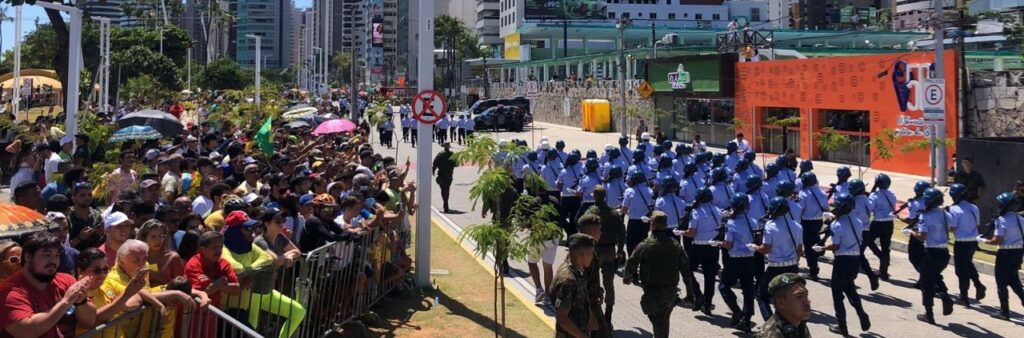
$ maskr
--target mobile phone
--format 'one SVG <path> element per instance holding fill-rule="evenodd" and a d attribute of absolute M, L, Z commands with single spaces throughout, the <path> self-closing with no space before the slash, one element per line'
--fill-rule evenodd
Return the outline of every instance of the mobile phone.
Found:
<path fill-rule="evenodd" d="M 140 278 L 143 277 L 151 271 L 149 267 L 143 267 L 138 270 L 135 276 Z"/>

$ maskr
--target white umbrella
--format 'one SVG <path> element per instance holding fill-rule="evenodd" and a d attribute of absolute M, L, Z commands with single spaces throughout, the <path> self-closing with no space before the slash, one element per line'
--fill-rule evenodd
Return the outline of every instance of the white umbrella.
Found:
<path fill-rule="evenodd" d="M 287 121 L 289 121 L 301 118 L 313 116 L 317 113 L 317 109 L 312 107 L 305 108 L 301 108 L 289 111 L 282 114 L 281 118 Z"/>

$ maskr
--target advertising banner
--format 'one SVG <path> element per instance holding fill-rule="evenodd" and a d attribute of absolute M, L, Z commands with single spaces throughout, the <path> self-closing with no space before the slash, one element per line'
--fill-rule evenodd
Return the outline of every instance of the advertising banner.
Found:
<path fill-rule="evenodd" d="M 383 47 L 384 39 L 384 24 L 382 18 L 374 18 L 371 23 L 372 31 L 372 47 Z"/>
<path fill-rule="evenodd" d="M 525 0 L 525 11 L 524 15 L 526 20 L 551 20 L 556 19 L 579 20 L 602 20 L 607 19 L 607 0 Z"/>

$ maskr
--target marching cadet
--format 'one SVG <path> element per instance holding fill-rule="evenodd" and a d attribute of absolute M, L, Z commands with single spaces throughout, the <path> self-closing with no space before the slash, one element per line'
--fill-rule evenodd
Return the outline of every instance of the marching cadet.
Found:
<path fill-rule="evenodd" d="M 579 187 L 577 190 L 577 196 L 581 197 L 582 201 L 578 213 L 577 218 L 586 212 L 595 202 L 593 193 L 595 188 L 602 183 L 601 178 L 598 172 L 599 168 L 598 160 L 595 158 L 588 158 L 584 167 L 585 174 L 579 179 Z"/>
<path fill-rule="evenodd" d="M 564 220 L 566 225 L 565 230 L 568 237 L 578 232 L 576 220 L 581 204 L 581 197 L 577 193 L 583 173 L 577 169 L 577 165 L 580 159 L 577 153 L 567 154 L 564 168 L 560 173 L 556 180 L 556 189 L 559 190 L 561 195 L 559 213 L 560 211 L 560 220 Z"/>
<path fill-rule="evenodd" d="M 777 312 L 764 323 L 756 335 L 757 338 L 811 338 L 807 323 L 811 314 L 811 306 L 805 279 L 795 273 L 786 273 L 774 277 L 768 284 L 766 293 L 770 295 Z"/>
<path fill-rule="evenodd" d="M 763 184 L 759 176 L 755 175 L 749 175 L 746 180 L 746 194 L 749 198 L 746 214 L 757 222 L 755 228 L 759 230 L 759 239 L 763 234 L 763 229 L 764 225 L 767 221 L 766 219 L 769 201 L 771 200 L 764 192 Z M 756 281 L 760 279 L 765 267 L 765 263 L 764 256 L 760 253 L 754 252 L 753 278 Z M 759 240 L 756 244 L 761 244 Z"/>
<path fill-rule="evenodd" d="M 676 229 L 679 225 L 684 213 L 686 210 L 686 206 L 683 201 L 678 195 L 679 181 L 671 177 L 662 177 L 660 184 L 662 189 L 660 197 L 657 198 L 655 204 L 655 210 L 661 211 L 666 214 L 668 218 L 667 225 L 669 229 Z"/>
<path fill-rule="evenodd" d="M 740 193 L 746 191 L 746 180 L 748 176 L 753 175 L 753 173 L 750 167 L 750 162 L 745 159 L 741 159 L 737 165 L 734 173 L 731 178 L 732 183 L 731 187 L 734 193 Z"/>
<path fill-rule="evenodd" d="M 475 122 L 472 117 L 467 117 L 462 127 L 464 134 L 463 138 L 467 141 L 472 137 L 475 130 Z"/>
<path fill-rule="evenodd" d="M 728 208 L 732 197 L 734 193 L 728 183 L 728 177 L 727 169 L 723 168 L 717 168 L 711 171 L 711 181 L 709 185 L 710 190 L 712 193 L 712 204 L 716 207 L 723 210 Z"/>
<path fill-rule="evenodd" d="M 540 175 L 547 184 L 549 190 L 545 194 L 553 196 L 557 198 L 559 196 L 556 183 L 561 172 L 563 170 L 561 162 L 558 162 L 557 153 L 553 151 L 548 151 L 544 153 L 545 155 L 546 163 L 541 169 Z"/>
<path fill-rule="evenodd" d="M 556 143 L 555 147 L 557 155 L 559 162 L 563 163 L 568 159 L 568 155 L 564 150 L 566 146 L 566 143 L 562 140 L 557 140 Z"/>
<path fill-rule="evenodd" d="M 647 159 L 649 167 L 656 169 L 660 169 L 659 166 L 660 160 L 662 155 L 664 154 L 665 150 L 662 145 L 658 144 L 653 145 L 653 152 L 651 156 Z"/>
<path fill-rule="evenodd" d="M 694 162 L 684 165 L 683 177 L 680 184 L 680 195 L 687 206 L 692 206 L 695 200 L 698 189 L 699 190 L 705 186 L 704 181 L 696 175 L 698 171 L 698 165 Z"/>
<path fill-rule="evenodd" d="M 849 180 L 849 194 L 855 201 L 853 208 L 849 213 L 849 216 L 861 222 L 862 226 L 860 228 L 863 233 L 860 236 L 860 266 L 862 270 L 869 279 L 870 286 L 872 291 L 877 290 L 879 286 L 878 277 L 871 268 L 869 263 L 864 254 L 867 245 L 866 241 L 871 235 L 868 227 L 869 223 L 870 211 L 865 183 L 861 180 L 857 179 Z"/>
<path fill-rule="evenodd" d="M 871 194 L 868 199 L 868 209 L 870 210 L 872 218 L 870 225 L 869 236 L 865 236 L 864 243 L 879 260 L 879 278 L 888 282 L 889 278 L 888 270 L 890 263 L 890 248 L 894 225 L 893 222 L 895 208 L 896 198 L 892 192 L 888 190 L 891 184 L 891 180 L 886 174 L 879 174 L 875 179 Z M 874 244 L 877 238 L 878 244 Z"/>
<path fill-rule="evenodd" d="M 601 238 L 597 242 L 595 251 L 598 262 L 600 264 L 601 278 L 604 294 L 604 319 L 611 331 L 612 315 L 615 302 L 614 277 L 620 261 L 625 261 L 625 245 L 626 231 L 620 214 L 606 202 L 606 190 L 603 185 L 599 185 L 594 188 L 594 205 L 586 212 L 600 217 Z"/>
<path fill-rule="evenodd" d="M 629 139 L 625 136 L 621 136 L 618 141 L 619 147 L 619 151 L 624 161 L 631 161 L 633 158 L 633 151 L 629 147 Z M 626 164 L 631 164 L 630 162 Z"/>
<path fill-rule="evenodd" d="M 681 177 L 673 169 L 673 158 L 667 155 L 668 154 L 664 154 L 659 157 L 658 164 L 657 178 L 660 182 L 661 178 L 670 177 L 678 183 Z"/>
<path fill-rule="evenodd" d="M 796 174 L 793 169 L 789 167 L 788 159 L 785 155 L 777 156 L 775 163 L 779 168 L 778 177 L 783 180 L 796 184 L 798 184 L 798 180 Z"/>
<path fill-rule="evenodd" d="M 539 158 L 546 160 L 547 158 L 547 154 L 551 148 L 549 143 L 546 137 L 542 137 L 542 139 L 536 150 L 536 154 L 537 153 Z"/>
<path fill-rule="evenodd" d="M 706 315 L 710 315 L 712 300 L 715 288 L 715 279 L 720 268 L 718 242 L 714 240 L 718 234 L 723 211 L 712 204 L 712 190 L 703 187 L 697 194 L 689 225 L 683 230 L 683 235 L 694 239 L 686 254 L 690 257 L 690 271 L 695 273 L 699 267 L 704 277 L 704 288 L 702 293 L 699 283 L 694 278 L 693 285 L 693 291 L 695 296 L 703 302 L 694 304 Z"/>
<path fill-rule="evenodd" d="M 634 172 L 629 175 L 629 180 L 630 188 L 626 189 L 621 207 L 622 213 L 626 215 L 628 220 L 626 226 L 627 233 L 626 244 L 626 249 L 628 254 L 632 255 L 634 249 L 647 235 L 648 226 L 644 223 L 643 218 L 649 214 L 654 208 L 653 192 L 647 184 L 647 179 L 642 172 Z"/>
<path fill-rule="evenodd" d="M 813 163 L 811 160 L 804 160 L 799 163 L 799 171 L 798 177 L 800 176 L 799 175 L 803 175 L 804 173 L 813 171 L 814 168 Z"/>
<path fill-rule="evenodd" d="M 608 175 L 605 180 L 606 201 L 609 206 L 614 209 L 620 208 L 623 202 L 624 193 L 628 188 L 624 182 L 622 166 L 614 165 L 608 170 Z"/>
<path fill-rule="evenodd" d="M 445 118 L 439 120 L 434 126 L 437 127 L 436 134 L 436 138 L 439 143 L 443 143 L 447 142 L 448 130 L 451 126 L 452 122 L 450 118 L 450 115 L 446 115 Z"/>
<path fill-rule="evenodd" d="M 899 210 L 894 211 L 894 215 L 898 215 L 900 210 L 906 208 L 908 211 L 908 217 L 901 220 L 908 225 L 908 229 L 914 227 L 919 220 L 919 215 L 924 209 L 925 204 L 923 200 L 923 194 L 927 189 L 931 188 L 931 183 L 924 181 L 917 181 L 914 187 L 915 196 L 907 201 Z M 918 237 L 910 236 L 908 242 L 907 252 L 909 261 L 919 274 L 922 272 L 922 259 L 925 250 L 922 242 Z M 920 280 L 912 285 L 915 288 L 919 288 Z"/>
<path fill-rule="evenodd" d="M 920 265 L 919 285 L 922 292 L 925 313 L 917 316 L 918 319 L 927 323 L 934 324 L 933 306 L 934 298 L 937 292 L 942 301 L 943 315 L 950 315 L 953 311 L 953 302 L 947 292 L 947 288 L 943 280 L 942 274 L 949 262 L 948 241 L 949 224 L 953 222 L 950 216 L 942 209 L 943 197 L 942 192 L 934 188 L 929 188 L 921 195 L 924 209 L 918 216 L 918 221 L 916 229 L 904 229 L 912 236 L 923 242 L 924 252 Z"/>
<path fill-rule="evenodd" d="M 742 158 L 740 154 L 737 153 L 738 149 L 738 144 L 734 141 L 729 141 L 726 145 L 726 154 L 724 158 L 724 166 L 731 171 L 736 171 L 736 167 L 738 163 Z"/>
<path fill-rule="evenodd" d="M 860 298 L 856 290 L 855 282 L 860 268 L 861 246 L 864 224 L 860 219 L 852 217 L 851 213 L 856 207 L 856 198 L 844 191 L 836 195 L 833 213 L 836 218 L 830 226 L 832 235 L 830 244 L 824 247 L 816 245 L 813 249 L 818 253 L 827 250 L 835 252 L 831 280 L 831 290 L 837 324 L 829 327 L 829 331 L 844 336 L 849 335 L 846 319 L 846 309 L 843 301 L 845 296 L 855 310 L 859 319 L 862 331 L 869 331 L 871 324 L 868 314 L 864 311 Z M 872 286 L 874 290 L 877 286 L 877 281 Z"/>
<path fill-rule="evenodd" d="M 783 197 L 787 202 L 789 210 L 788 216 L 795 222 L 799 223 L 800 217 L 802 210 L 801 204 L 797 202 L 795 186 L 793 183 L 787 181 L 782 181 L 776 186 L 775 191 L 776 197 Z"/>
<path fill-rule="evenodd" d="M 755 246 L 754 250 L 765 255 L 767 266 L 762 276 L 758 281 L 758 287 L 757 301 L 763 317 L 767 322 L 773 311 L 769 305 L 770 300 L 769 285 L 774 283 L 773 279 L 780 275 L 788 273 L 797 274 L 799 257 L 803 256 L 803 244 L 799 241 L 803 235 L 803 229 L 789 215 L 789 204 L 785 197 L 777 196 L 769 202 L 768 216 L 770 220 L 766 224 L 764 228 L 763 243 Z"/>
<path fill-rule="evenodd" d="M 763 169 L 758 165 L 756 163 L 756 154 L 753 150 L 749 150 L 743 154 L 744 159 L 750 163 L 750 167 L 753 173 L 763 179 L 765 178 L 765 174 Z"/>
<path fill-rule="evenodd" d="M 384 122 L 381 127 L 382 133 L 381 132 L 382 143 L 389 148 L 393 148 L 394 133 L 394 129 L 393 116 L 389 113 L 385 115 L 387 118 Z"/>
<path fill-rule="evenodd" d="M 1016 213 L 1020 206 L 1014 194 L 1010 192 L 1005 192 L 996 197 L 999 208 L 999 216 L 994 222 L 994 236 L 986 240 L 986 244 L 999 246 L 996 256 L 995 271 L 998 298 L 1000 303 L 1000 312 L 992 317 L 1009 321 L 1010 316 L 1008 301 L 1008 286 L 1024 304 L 1024 288 L 1017 274 L 1024 258 L 1024 219 Z"/>
<path fill-rule="evenodd" d="M 674 159 L 678 156 L 677 155 L 675 151 L 673 151 L 673 146 L 672 141 L 666 140 L 664 140 L 661 144 L 664 150 L 664 154 L 670 156 L 668 157 Z"/>
<path fill-rule="evenodd" d="M 849 193 L 849 180 L 852 176 L 850 168 L 845 166 L 840 166 L 842 167 L 837 168 L 837 182 L 833 184 L 830 184 L 830 188 L 826 196 L 830 199 L 835 195 L 839 193 L 844 192 Z"/>
<path fill-rule="evenodd" d="M 770 198 L 776 197 L 776 187 L 780 182 L 778 176 L 779 170 L 779 166 L 774 163 L 768 163 L 765 168 L 764 182 L 763 185 L 764 187 L 763 192 Z"/>
<path fill-rule="evenodd" d="M 667 229 L 667 216 L 658 210 L 652 213 L 650 228 L 651 235 L 636 247 L 636 251 L 627 260 L 623 276 L 623 283 L 627 285 L 635 283 L 642 286 L 644 292 L 641 299 L 641 307 L 652 323 L 654 338 L 664 338 L 669 336 L 669 319 L 677 298 L 676 292 L 681 274 L 687 293 L 690 293 L 691 283 L 685 272 L 689 271 L 687 255 L 676 240 L 671 237 Z"/>
<path fill-rule="evenodd" d="M 687 164 L 694 162 L 694 159 L 692 155 L 692 148 L 684 144 L 678 144 L 675 148 L 676 155 L 673 161 L 673 168 L 680 177 L 684 176 L 684 169 Z"/>
<path fill-rule="evenodd" d="M 595 243 L 594 258 L 593 262 L 588 268 L 584 270 L 584 276 L 588 285 L 587 287 L 588 299 L 591 303 L 590 308 L 599 324 L 599 329 L 590 337 L 595 338 L 611 338 L 612 332 L 608 318 L 603 312 L 601 306 L 604 303 L 605 291 L 601 284 L 602 262 L 596 250 L 603 236 L 603 230 L 601 225 L 603 221 L 598 215 L 591 213 L 585 213 L 577 219 L 577 223 L 580 229 L 580 233 L 587 235 L 593 238 Z"/>
<path fill-rule="evenodd" d="M 820 234 L 823 224 L 823 213 L 827 210 L 828 204 L 828 200 L 821 191 L 816 177 L 813 172 L 808 172 L 801 175 L 801 181 L 803 185 L 803 189 L 798 193 L 799 203 L 801 208 L 800 217 L 800 223 L 803 230 L 803 243 L 805 248 L 816 245 L 821 239 Z M 818 281 L 819 268 L 818 263 L 819 253 L 812 250 L 806 252 L 806 260 L 809 270 L 809 280 Z"/>
<path fill-rule="evenodd" d="M 965 199 L 967 188 L 964 184 L 953 183 L 949 189 L 949 194 L 954 204 L 948 207 L 948 212 L 954 221 L 950 223 L 950 227 L 953 231 L 955 239 L 953 256 L 955 272 L 958 280 L 960 295 L 959 304 L 969 308 L 968 293 L 972 280 L 975 286 L 976 298 L 979 302 L 985 297 L 986 287 L 981 283 L 978 272 L 973 263 L 973 256 L 978 247 L 978 242 L 977 238 L 979 234 L 978 227 L 980 220 L 980 209 L 970 201 Z"/>
<path fill-rule="evenodd" d="M 600 157 L 600 163 L 602 163 L 602 165 L 606 164 L 609 160 L 609 155 L 612 149 L 615 149 L 614 146 L 609 143 L 605 144 L 604 152 Z"/>
<path fill-rule="evenodd" d="M 643 145 L 643 150 L 646 157 L 652 157 L 654 148 L 652 143 L 650 141 L 651 135 L 645 132 L 641 134 L 641 139 L 638 148 Z"/>
<path fill-rule="evenodd" d="M 728 256 L 724 261 L 724 266 L 721 277 L 721 282 L 718 286 L 719 291 L 732 313 L 730 327 L 736 328 L 749 334 L 751 327 L 750 319 L 753 315 L 753 307 L 755 296 L 754 279 L 758 266 L 753 248 L 759 242 L 760 226 L 756 218 L 752 217 L 748 212 L 750 201 L 747 195 L 742 193 L 737 193 L 731 200 L 732 214 L 727 223 L 727 228 L 721 248 L 728 250 Z M 742 309 L 737 305 L 736 296 L 731 287 L 738 281 L 740 283 L 743 299 L 743 305 Z M 755 176 L 751 175 L 759 183 L 760 179 Z"/>
<path fill-rule="evenodd" d="M 402 142 L 409 142 L 409 132 L 413 125 L 413 119 L 406 114 L 402 114 L 400 123 L 402 128 Z"/>
<path fill-rule="evenodd" d="M 710 173 L 712 169 L 712 164 L 711 162 L 714 155 L 709 152 L 703 152 L 696 155 L 695 160 L 698 166 L 698 170 L 696 174 L 702 181 L 706 181 L 710 179 Z"/>
<path fill-rule="evenodd" d="M 614 166 L 617 166 L 624 170 L 629 168 L 630 165 L 627 159 L 623 158 L 621 151 L 616 148 L 614 148 L 608 151 L 608 159 L 603 165 L 603 175 L 608 177 L 609 173 L 609 169 Z"/>
<path fill-rule="evenodd" d="M 641 150 L 633 153 L 633 158 L 632 165 L 628 169 L 627 174 L 631 175 L 636 172 L 642 173 L 646 179 L 650 180 L 654 180 L 655 178 L 651 169 L 647 163 L 644 158 L 644 154 Z"/>
<path fill-rule="evenodd" d="M 599 321 L 592 308 L 593 303 L 588 292 L 588 282 L 584 272 L 593 264 L 595 239 L 585 234 L 573 234 L 567 241 L 569 253 L 566 259 L 558 269 L 552 282 L 550 290 L 556 313 L 556 330 L 555 337 L 592 337 L 594 333 L 600 330 Z"/>

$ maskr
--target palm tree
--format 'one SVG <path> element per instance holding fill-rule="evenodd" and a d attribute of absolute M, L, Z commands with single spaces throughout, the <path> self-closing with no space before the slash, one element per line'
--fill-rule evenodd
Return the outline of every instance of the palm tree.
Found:
<path fill-rule="evenodd" d="M 13 22 L 14 18 L 7 15 L 7 11 L 9 8 L 9 6 L 0 6 L 0 27 L 2 27 L 2 23 L 6 21 L 7 22 Z M 2 32 L 0 32 L 0 46 L 4 45 L 3 44 L 2 36 Z"/>

